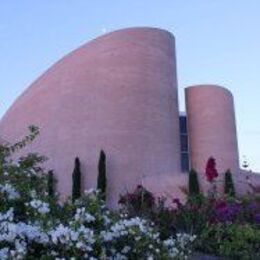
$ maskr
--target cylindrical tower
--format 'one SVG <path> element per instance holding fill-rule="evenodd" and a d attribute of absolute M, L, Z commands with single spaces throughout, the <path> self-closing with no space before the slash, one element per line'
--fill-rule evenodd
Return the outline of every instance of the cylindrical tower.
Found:
<path fill-rule="evenodd" d="M 174 37 L 168 31 L 152 28 L 130 28 L 106 34 L 74 51 L 58 62 L 29 87 L 9 110 L 0 123 L 0 131 L 11 141 L 16 140 L 25 134 L 28 125 L 34 124 L 40 127 L 41 133 L 39 137 L 28 149 L 42 153 L 50 158 L 46 166 L 54 169 L 58 178 L 58 188 L 62 195 L 68 195 L 71 191 L 71 174 L 74 167 L 73 163 L 76 156 L 81 157 L 84 188 L 96 187 L 97 167 L 100 149 L 104 149 L 107 155 L 108 195 L 109 204 L 114 206 L 117 202 L 119 194 L 124 192 L 142 181 L 142 176 L 156 176 L 160 178 L 166 174 L 176 174 L 180 172 L 180 155 L 177 87 Z"/>
<path fill-rule="evenodd" d="M 230 91 L 222 87 L 214 85 L 199 85 L 186 88 L 185 93 L 188 125 L 189 147 L 191 166 L 200 173 L 200 178 L 203 184 L 205 177 L 205 169 L 208 158 L 212 156 L 216 159 L 217 167 L 220 174 L 219 180 L 222 181 L 224 172 L 229 169 L 235 174 L 238 172 L 239 166 L 237 139 L 233 97 Z"/>

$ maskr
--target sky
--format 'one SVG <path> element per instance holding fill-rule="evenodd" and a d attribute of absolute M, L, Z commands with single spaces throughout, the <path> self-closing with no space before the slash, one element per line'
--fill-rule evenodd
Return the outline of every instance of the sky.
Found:
<path fill-rule="evenodd" d="M 195 0 L 191 1 L 175 0 L 91 0 L 47 0 L 43 1 L 27 0 L 1 0 L 0 5 L 0 119 L 17 97 L 39 76 L 55 62 L 69 52 L 90 40 L 103 34 L 120 28 L 140 26 L 149 26 L 163 28 L 175 34 L 177 49 L 177 62 L 180 105 L 182 111 L 184 107 L 184 88 L 191 85 L 205 83 L 218 84 L 226 87 L 233 93 L 235 104 L 239 149 L 241 161 L 245 157 L 249 164 L 250 169 L 260 172 L 260 29 L 260 0 L 235 0 L 231 1 L 223 0 Z"/>

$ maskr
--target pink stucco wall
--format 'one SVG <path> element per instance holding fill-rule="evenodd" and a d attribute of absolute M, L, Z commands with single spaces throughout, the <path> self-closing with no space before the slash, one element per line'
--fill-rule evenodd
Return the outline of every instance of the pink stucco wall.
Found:
<path fill-rule="evenodd" d="M 214 85 L 199 85 L 186 88 L 185 92 L 189 139 L 189 147 L 191 166 L 200 173 L 201 186 L 207 189 L 207 182 L 204 175 L 206 163 L 209 157 L 212 156 L 216 159 L 217 167 L 221 177 L 218 178 L 219 184 L 219 190 L 223 192 L 223 182 L 224 172 L 228 169 L 230 169 L 234 175 L 239 172 L 239 163 L 235 117 L 233 99 L 232 94 L 226 89 L 222 87 Z"/>
<path fill-rule="evenodd" d="M 243 170 L 241 169 L 238 174 L 237 173 L 234 177 L 235 188 L 237 193 L 240 194 L 256 193 L 260 194 L 260 173 L 254 172 L 247 170 Z"/>
<path fill-rule="evenodd" d="M 5 143 L 4 139 L 1 137 L 0 138 L 0 145 Z"/>
<path fill-rule="evenodd" d="M 82 165 L 84 188 L 96 187 L 97 165 L 100 150 L 102 149 L 107 153 L 108 193 L 108 201 L 110 205 L 115 206 L 119 195 L 142 181 L 143 176 L 148 176 L 152 183 L 163 182 L 164 176 L 172 176 L 180 174 L 180 157 L 177 86 L 174 37 L 167 31 L 151 28 L 131 28 L 109 33 L 86 44 L 71 53 L 59 61 L 38 79 L 19 97 L 0 122 L 0 132 L 11 142 L 18 139 L 24 135 L 28 125 L 34 124 L 40 127 L 41 131 L 40 137 L 27 150 L 39 152 L 49 157 L 46 167 L 54 169 L 59 181 L 58 188 L 62 196 L 70 194 L 71 188 L 71 174 L 73 170 L 74 158 L 79 155 Z M 171 178 L 166 177 L 167 184 Z"/>

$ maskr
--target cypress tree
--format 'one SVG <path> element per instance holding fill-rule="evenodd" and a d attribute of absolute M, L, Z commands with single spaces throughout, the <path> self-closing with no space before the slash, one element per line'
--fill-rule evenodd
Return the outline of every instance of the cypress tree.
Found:
<path fill-rule="evenodd" d="M 81 196 L 81 174 L 80 165 L 80 161 L 78 157 L 75 158 L 75 163 L 74 170 L 72 176 L 72 183 L 73 181 L 72 188 L 72 200 L 73 202 Z"/>
<path fill-rule="evenodd" d="M 97 184 L 97 188 L 101 193 L 101 197 L 105 202 L 106 198 L 106 186 L 107 182 L 106 175 L 106 155 L 104 151 L 102 150 L 101 149 L 100 156 L 98 166 L 98 175 Z"/>
<path fill-rule="evenodd" d="M 224 190 L 225 194 L 227 194 L 234 197 L 235 195 L 235 189 L 232 177 L 232 174 L 230 170 L 227 170 L 225 173 L 225 177 Z"/>
<path fill-rule="evenodd" d="M 55 183 L 53 171 L 49 171 L 48 174 L 48 178 L 47 182 L 48 181 L 47 185 L 48 187 L 47 186 L 48 190 L 48 196 L 51 198 L 55 197 L 54 196 L 54 192 L 55 186 L 54 188 Z"/>
<path fill-rule="evenodd" d="M 198 181 L 197 172 L 193 169 L 191 169 L 189 173 L 189 194 L 190 196 L 197 195 L 200 193 L 199 183 Z"/>

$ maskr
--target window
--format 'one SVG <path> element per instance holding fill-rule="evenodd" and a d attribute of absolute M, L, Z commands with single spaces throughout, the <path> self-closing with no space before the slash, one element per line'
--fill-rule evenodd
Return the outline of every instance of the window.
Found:
<path fill-rule="evenodd" d="M 180 131 L 182 134 L 186 133 L 187 135 L 187 121 L 186 116 L 181 116 L 179 117 L 180 125 Z"/>
<path fill-rule="evenodd" d="M 188 172 L 189 170 L 189 158 L 188 145 L 188 141 L 187 124 L 187 120 L 186 115 L 180 115 L 179 119 L 180 125 L 180 136 L 181 154 L 181 168 L 182 172 Z"/>
<path fill-rule="evenodd" d="M 181 151 L 184 152 L 188 152 L 188 141 L 187 134 L 181 134 L 180 137 Z"/>

